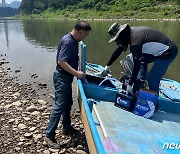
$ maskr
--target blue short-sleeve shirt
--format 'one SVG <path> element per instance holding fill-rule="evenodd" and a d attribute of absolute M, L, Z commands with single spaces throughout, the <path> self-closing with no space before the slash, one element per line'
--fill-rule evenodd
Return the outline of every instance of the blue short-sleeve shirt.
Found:
<path fill-rule="evenodd" d="M 56 61 L 57 65 L 56 67 L 57 71 L 65 71 L 58 63 L 58 61 L 64 61 L 68 63 L 71 67 L 77 70 L 78 68 L 78 41 L 74 39 L 74 37 L 70 34 L 72 33 L 67 33 L 69 34 L 64 35 L 59 44 L 57 54 Z"/>

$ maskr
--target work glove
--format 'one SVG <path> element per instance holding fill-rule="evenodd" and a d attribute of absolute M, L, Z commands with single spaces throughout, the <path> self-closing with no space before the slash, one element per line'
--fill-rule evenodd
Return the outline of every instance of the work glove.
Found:
<path fill-rule="evenodd" d="M 130 85 L 128 85 L 126 89 L 128 95 L 129 94 L 133 94 L 133 87 Z"/>
<path fill-rule="evenodd" d="M 95 76 L 102 77 L 101 72 L 98 72 L 94 74 Z"/>
<path fill-rule="evenodd" d="M 107 75 L 109 71 L 111 66 L 107 66 L 107 64 L 101 74 L 101 76 L 106 76 Z"/>

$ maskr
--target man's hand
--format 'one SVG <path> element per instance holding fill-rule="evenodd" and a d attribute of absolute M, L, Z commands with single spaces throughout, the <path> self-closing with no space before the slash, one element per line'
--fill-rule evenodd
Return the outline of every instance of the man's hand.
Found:
<path fill-rule="evenodd" d="M 130 85 L 128 85 L 126 90 L 128 94 L 133 94 L 133 87 Z"/>
<path fill-rule="evenodd" d="M 76 76 L 78 78 L 84 78 L 86 74 L 81 71 L 77 71 Z"/>
<path fill-rule="evenodd" d="M 110 66 L 108 66 L 106 65 L 102 73 L 101 72 L 101 76 L 106 76 L 109 70 L 110 70 Z"/>

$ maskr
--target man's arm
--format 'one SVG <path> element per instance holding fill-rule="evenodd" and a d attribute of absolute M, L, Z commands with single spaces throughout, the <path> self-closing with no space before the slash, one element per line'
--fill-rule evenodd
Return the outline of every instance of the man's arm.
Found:
<path fill-rule="evenodd" d="M 134 68 L 133 69 L 131 78 L 129 82 L 129 85 L 132 86 L 132 85 L 135 81 L 140 70 L 141 63 L 140 65 L 141 62 L 137 60 L 134 60 Z"/>
<path fill-rule="evenodd" d="M 66 71 L 74 76 L 78 78 L 82 78 L 85 77 L 85 73 L 81 72 L 83 71 L 78 71 L 73 68 L 65 61 L 58 61 L 58 64 Z"/>
<path fill-rule="evenodd" d="M 115 63 L 114 62 L 121 54 L 124 50 L 123 47 L 119 46 L 113 53 L 107 64 L 107 66 L 111 66 L 113 64 L 111 63 Z"/>
<path fill-rule="evenodd" d="M 141 60 L 136 58 L 133 58 L 134 64 L 134 66 L 130 80 L 126 90 L 127 92 L 128 93 L 133 94 L 133 86 L 132 86 L 136 79 L 140 70 L 141 64 Z"/>
<path fill-rule="evenodd" d="M 110 67 L 114 61 L 118 58 L 123 51 L 123 47 L 119 46 L 113 53 L 107 64 L 104 69 L 102 73 L 101 74 L 102 76 L 106 76 L 108 71 L 110 70 Z"/>

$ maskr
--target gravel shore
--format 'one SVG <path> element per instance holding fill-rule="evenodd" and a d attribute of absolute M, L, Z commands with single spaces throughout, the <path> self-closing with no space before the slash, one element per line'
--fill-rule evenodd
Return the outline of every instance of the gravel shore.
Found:
<path fill-rule="evenodd" d="M 59 124 L 57 131 L 57 141 L 62 142 L 67 140 L 71 140 L 70 141 L 67 146 L 66 146 L 61 149 L 52 149 L 47 147 L 44 139 L 45 135 L 45 131 L 48 123 L 50 114 L 53 106 L 54 99 L 54 95 L 47 93 L 46 92 L 47 85 L 43 83 L 35 83 L 35 88 L 30 82 L 22 83 L 18 82 L 18 76 L 12 76 L 10 72 L 10 68 L 6 67 L 7 63 L 10 63 L 6 59 L 6 54 L 0 54 L 0 110 L 0 153 L 5 154 L 35 154 L 39 153 L 46 154 L 55 153 L 53 154 L 63 153 L 84 154 L 89 153 L 85 136 L 83 125 L 80 118 L 80 111 L 76 108 L 72 110 L 72 126 L 80 132 L 71 136 L 66 136 L 61 134 L 61 121 Z M 38 94 L 38 89 L 44 89 L 42 95 Z M 37 77 L 36 74 L 30 76 L 33 78 Z M 13 73 L 18 73 L 22 70 L 17 70 Z M 74 101 L 78 101 L 75 98 Z"/>

